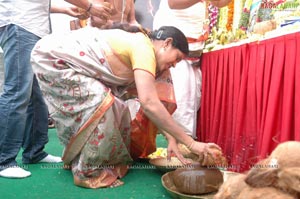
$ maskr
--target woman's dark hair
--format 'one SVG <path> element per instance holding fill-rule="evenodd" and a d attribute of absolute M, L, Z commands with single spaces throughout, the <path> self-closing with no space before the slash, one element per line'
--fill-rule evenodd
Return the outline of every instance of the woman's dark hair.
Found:
<path fill-rule="evenodd" d="M 172 26 L 163 26 L 159 28 L 160 29 L 154 31 L 150 31 L 144 28 L 138 26 L 134 26 L 126 23 L 115 23 L 109 28 L 112 29 L 120 29 L 124 30 L 128 32 L 142 32 L 148 36 L 150 38 L 156 40 L 164 40 L 168 38 L 172 38 L 173 40 L 172 45 L 186 55 L 188 55 L 189 52 L 188 43 L 184 33 L 177 28 Z"/>
<path fill-rule="evenodd" d="M 152 32 L 151 31 L 149 37 L 156 40 L 164 40 L 170 37 L 171 39 L 172 37 L 173 41 L 172 45 L 176 48 L 178 49 L 185 54 L 188 55 L 189 51 L 188 44 L 187 40 L 183 32 L 178 29 L 178 28 L 171 26 L 163 26 L 159 28 L 159 29 Z"/>

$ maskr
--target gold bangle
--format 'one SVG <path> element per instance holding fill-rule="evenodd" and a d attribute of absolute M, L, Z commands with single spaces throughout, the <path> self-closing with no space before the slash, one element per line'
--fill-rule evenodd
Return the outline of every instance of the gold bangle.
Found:
<path fill-rule="evenodd" d="M 191 152 L 194 145 L 195 141 L 196 140 L 192 140 L 187 146 L 187 147 Z"/>
<path fill-rule="evenodd" d="M 90 12 L 91 8 L 92 8 L 93 4 L 92 2 L 89 2 L 89 6 L 87 10 L 86 11 L 86 12 Z"/>

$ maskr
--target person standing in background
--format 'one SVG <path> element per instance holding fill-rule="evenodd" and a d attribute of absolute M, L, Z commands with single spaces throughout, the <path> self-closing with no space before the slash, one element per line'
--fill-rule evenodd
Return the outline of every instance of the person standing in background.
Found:
<path fill-rule="evenodd" d="M 98 20 L 97 22 L 98 17 L 91 17 L 91 25 L 95 27 L 103 28 L 107 28 L 113 25 L 113 23 L 127 23 L 130 25 L 138 25 L 140 24 L 136 21 L 135 14 L 135 9 L 134 0 L 105 0 L 108 2 L 112 5 L 112 14 L 110 20 L 106 21 L 104 25 L 102 26 L 98 26 L 99 22 Z"/>
<path fill-rule="evenodd" d="M 170 69 L 174 86 L 177 107 L 176 111 L 172 115 L 175 120 L 184 127 L 186 133 L 196 139 L 196 130 L 197 112 L 200 106 L 201 91 L 200 93 L 201 85 L 201 74 L 200 67 L 198 62 L 204 45 L 204 41 L 199 41 L 192 43 L 194 44 L 189 43 L 189 50 L 193 52 L 195 57 L 199 58 L 193 61 L 188 59 L 185 59 L 178 63 L 176 67 Z M 169 6 L 168 0 L 161 0 L 159 8 L 155 15 L 153 23 L 153 28 L 156 29 L 166 24 L 170 24 L 180 29 L 188 37 L 198 38 L 204 31 L 204 22 L 206 18 L 206 4 L 198 1 L 193 5 L 188 8 L 184 9 L 173 10 Z"/>
<path fill-rule="evenodd" d="M 136 19 L 135 16 L 135 7 L 134 0 L 98 0 L 99 2 L 108 3 L 108 5 L 110 5 L 112 10 L 110 19 L 108 20 L 95 16 L 91 15 L 89 18 L 85 19 L 77 19 L 70 21 L 70 28 L 71 30 L 75 30 L 87 26 L 87 25 L 100 28 L 101 29 L 106 29 L 110 27 L 115 23 L 126 23 L 126 24 L 139 26 L 139 24 Z"/>
<path fill-rule="evenodd" d="M 196 139 L 197 113 L 200 107 L 201 93 L 201 85 L 202 77 L 200 67 L 200 59 L 209 31 L 207 12 L 207 4 L 209 1 L 189 0 L 161 0 L 159 8 L 156 13 L 153 22 L 153 29 L 156 29 L 167 24 L 179 28 L 186 36 L 189 43 L 189 56 L 180 62 L 174 67 L 170 69 L 174 86 L 177 108 L 172 116 L 177 122 L 183 126 L 187 134 Z M 232 0 L 221 0 L 217 1 L 210 1 L 215 6 L 219 7 L 227 5 Z"/>
<path fill-rule="evenodd" d="M 3 90 L 0 96 L 0 176 L 8 178 L 24 178 L 30 176 L 31 173 L 18 166 L 16 158 L 21 148 L 23 148 L 22 158 L 22 162 L 26 164 L 42 162 L 51 163 L 61 162 L 61 158 L 49 154 L 44 151 L 44 147 L 48 141 L 48 109 L 43 97 L 30 63 L 31 51 L 38 40 L 51 32 L 50 19 L 49 21 L 50 9 L 50 0 L 43 1 L 37 0 L 20 0 L 16 1 L 10 0 L 0 0 L 0 46 L 3 50 L 4 70 L 4 79 Z M 68 2 L 87 10 L 90 14 L 109 19 L 110 15 L 110 8 L 106 7 L 99 3 L 91 3 L 87 0 L 65 0 Z"/>

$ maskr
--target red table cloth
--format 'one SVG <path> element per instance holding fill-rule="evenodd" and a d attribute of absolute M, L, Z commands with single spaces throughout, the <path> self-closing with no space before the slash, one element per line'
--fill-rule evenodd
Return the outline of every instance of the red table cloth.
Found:
<path fill-rule="evenodd" d="M 242 172 L 249 169 L 259 160 L 268 156 L 279 143 L 289 140 L 300 140 L 300 33 L 293 33 L 261 41 L 254 42 L 211 52 L 203 53 L 201 67 L 203 76 L 202 83 L 202 93 L 201 106 L 198 116 L 198 122 L 197 135 L 199 141 L 208 142 L 214 142 L 220 145 L 230 164 L 228 170 Z"/>

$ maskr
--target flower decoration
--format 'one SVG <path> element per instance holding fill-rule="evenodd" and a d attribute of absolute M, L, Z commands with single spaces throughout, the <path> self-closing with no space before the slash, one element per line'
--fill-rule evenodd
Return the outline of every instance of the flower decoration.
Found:
<path fill-rule="evenodd" d="M 234 0 L 230 0 L 232 1 L 228 4 L 228 9 L 227 13 L 228 11 L 227 18 L 227 22 L 226 27 L 227 31 L 231 31 L 232 29 L 233 22 L 234 12 Z"/>
<path fill-rule="evenodd" d="M 210 3 L 208 7 L 209 23 L 209 27 L 211 31 L 212 29 L 212 28 L 216 26 L 218 22 L 219 9 L 215 6 L 211 4 Z"/>

